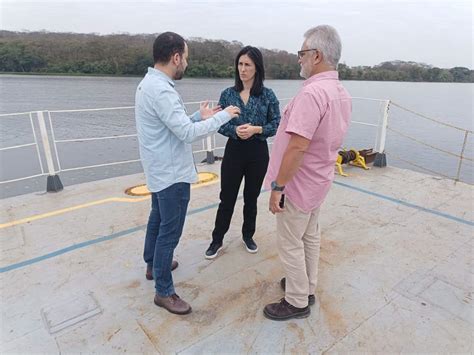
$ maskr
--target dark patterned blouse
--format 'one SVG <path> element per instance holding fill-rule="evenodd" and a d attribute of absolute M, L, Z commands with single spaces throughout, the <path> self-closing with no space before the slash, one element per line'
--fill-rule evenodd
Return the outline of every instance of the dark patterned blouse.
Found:
<path fill-rule="evenodd" d="M 274 93 L 271 89 L 264 87 L 260 96 L 256 96 L 250 95 L 247 104 L 245 105 L 238 92 L 232 87 L 226 89 L 222 92 L 219 100 L 219 104 L 223 109 L 229 105 L 233 105 L 239 107 L 241 111 L 239 117 L 233 119 L 221 126 L 218 132 L 223 135 L 233 139 L 240 140 L 236 133 L 236 127 L 248 123 L 254 126 L 262 126 L 262 134 L 256 134 L 248 139 L 258 139 L 263 141 L 270 137 L 275 135 L 280 121 L 280 117 L 279 102 Z"/>

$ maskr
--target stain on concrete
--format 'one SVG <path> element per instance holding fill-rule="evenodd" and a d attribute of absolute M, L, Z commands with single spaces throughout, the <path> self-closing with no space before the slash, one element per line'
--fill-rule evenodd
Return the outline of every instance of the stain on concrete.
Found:
<path fill-rule="evenodd" d="M 111 342 L 110 341 L 115 335 L 121 331 L 121 328 L 119 328 L 113 332 L 107 337 L 107 342 Z"/>
<path fill-rule="evenodd" d="M 377 246 L 373 242 L 361 243 L 345 243 L 327 239 L 327 238 L 321 239 L 320 258 L 322 262 L 334 266 L 339 265 L 349 260 L 353 260 L 355 257 L 359 257 L 363 255 L 369 255 L 374 254 L 377 250 Z"/>
<path fill-rule="evenodd" d="M 189 295 L 187 298 L 189 297 L 190 302 L 191 301 L 197 298 L 199 295 L 201 291 L 201 288 L 197 285 L 196 285 L 189 283 L 183 281 L 176 284 L 175 285 L 175 289 L 185 289 Z"/>
<path fill-rule="evenodd" d="M 338 338 L 348 333 L 348 327 L 343 315 L 340 311 L 340 304 L 336 298 L 320 290 L 317 290 L 317 296 L 319 300 L 320 304 L 320 310 L 324 320 L 328 327 L 330 332 L 334 337 Z"/>
<path fill-rule="evenodd" d="M 288 331 L 292 332 L 297 338 L 301 344 L 305 342 L 304 330 L 299 326 L 295 323 L 291 322 L 293 323 L 288 323 L 286 327 Z"/>
<path fill-rule="evenodd" d="M 217 310 L 213 309 L 200 309 L 193 311 L 189 317 L 185 317 L 188 322 L 192 323 L 193 326 L 201 326 L 207 327 L 211 325 L 215 321 L 218 316 L 218 314 Z"/>
<path fill-rule="evenodd" d="M 163 351 L 161 351 L 159 345 L 158 341 L 155 337 L 152 332 L 148 330 L 148 328 L 144 326 L 139 320 L 136 321 L 138 325 L 148 339 L 155 349 L 159 354 L 163 354 Z"/>
<path fill-rule="evenodd" d="M 125 287 L 128 289 L 132 289 L 137 288 L 140 286 L 140 281 L 136 280 L 134 281 Z"/>

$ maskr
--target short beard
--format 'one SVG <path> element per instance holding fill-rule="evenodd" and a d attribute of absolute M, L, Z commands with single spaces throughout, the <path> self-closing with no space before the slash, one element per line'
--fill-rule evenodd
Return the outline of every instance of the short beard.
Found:
<path fill-rule="evenodd" d="M 184 71 L 180 71 L 182 70 L 178 71 L 177 71 L 174 76 L 173 79 L 176 80 L 180 80 L 182 79 L 184 75 Z"/>
<path fill-rule="evenodd" d="M 184 75 L 186 70 L 183 70 L 181 65 L 180 67 L 178 67 L 176 72 L 173 78 L 175 80 L 180 80 L 182 79 Z"/>
<path fill-rule="evenodd" d="M 307 79 L 307 77 L 305 73 L 304 72 L 303 68 L 301 69 L 299 74 L 302 78 Z"/>

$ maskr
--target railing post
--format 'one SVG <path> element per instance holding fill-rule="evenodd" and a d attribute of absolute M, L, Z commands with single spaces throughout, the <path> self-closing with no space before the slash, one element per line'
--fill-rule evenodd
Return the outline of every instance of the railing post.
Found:
<path fill-rule="evenodd" d="M 460 177 L 462 164 L 464 156 L 465 148 L 467 143 L 468 137 L 468 133 L 470 133 L 466 130 L 465 132 L 463 144 L 459 160 L 459 162 L 456 176 L 455 181 L 456 182 L 460 181 Z"/>
<path fill-rule="evenodd" d="M 212 140 L 211 136 L 207 136 L 206 139 L 206 163 L 209 164 L 214 164 L 215 162 L 215 158 L 214 153 L 212 147 Z M 214 107 L 214 103 L 210 101 L 209 105 L 211 108 Z"/>
<path fill-rule="evenodd" d="M 37 116 L 39 128 L 45 154 L 47 165 L 48 170 L 47 185 L 47 192 L 57 192 L 63 190 L 63 186 L 61 181 L 55 170 L 51 151 L 51 147 L 49 141 L 48 134 L 45 123 L 43 111 L 37 111 Z"/>
<path fill-rule="evenodd" d="M 390 104 L 390 100 L 386 100 L 384 110 L 382 121 L 380 127 L 379 126 L 378 139 L 375 149 L 377 153 L 374 161 L 373 165 L 377 167 L 383 167 L 387 166 L 387 163 L 385 151 L 385 145 L 387 132 L 388 120 L 388 115 Z"/>
<path fill-rule="evenodd" d="M 215 157 L 212 148 L 212 141 L 211 136 L 207 136 L 206 141 L 206 163 L 209 164 L 214 164 L 215 160 Z"/>

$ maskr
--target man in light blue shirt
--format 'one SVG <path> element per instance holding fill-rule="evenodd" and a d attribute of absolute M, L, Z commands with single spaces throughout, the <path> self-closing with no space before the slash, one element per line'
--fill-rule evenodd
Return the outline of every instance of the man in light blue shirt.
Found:
<path fill-rule="evenodd" d="M 174 87 L 174 80 L 181 80 L 187 67 L 188 47 L 181 35 L 171 32 L 166 32 L 157 37 L 153 45 L 154 68 L 149 68 L 148 72 L 137 88 L 135 112 L 140 154 L 148 188 L 151 193 L 152 205 L 145 238 L 144 259 L 147 264 L 146 279 L 155 279 L 155 304 L 175 314 L 186 314 L 191 312 L 191 306 L 177 295 L 174 288 L 171 270 L 177 267 L 177 262 L 173 260 L 173 254 L 182 233 L 188 204 L 190 197 L 190 184 L 198 180 L 193 158 L 191 143 L 204 137 L 210 133 L 217 131 L 221 125 L 238 116 L 240 109 L 231 105 L 223 110 L 219 107 L 209 108 L 207 103 L 201 104 L 200 110 L 191 116 L 187 115 L 183 101 Z"/>

